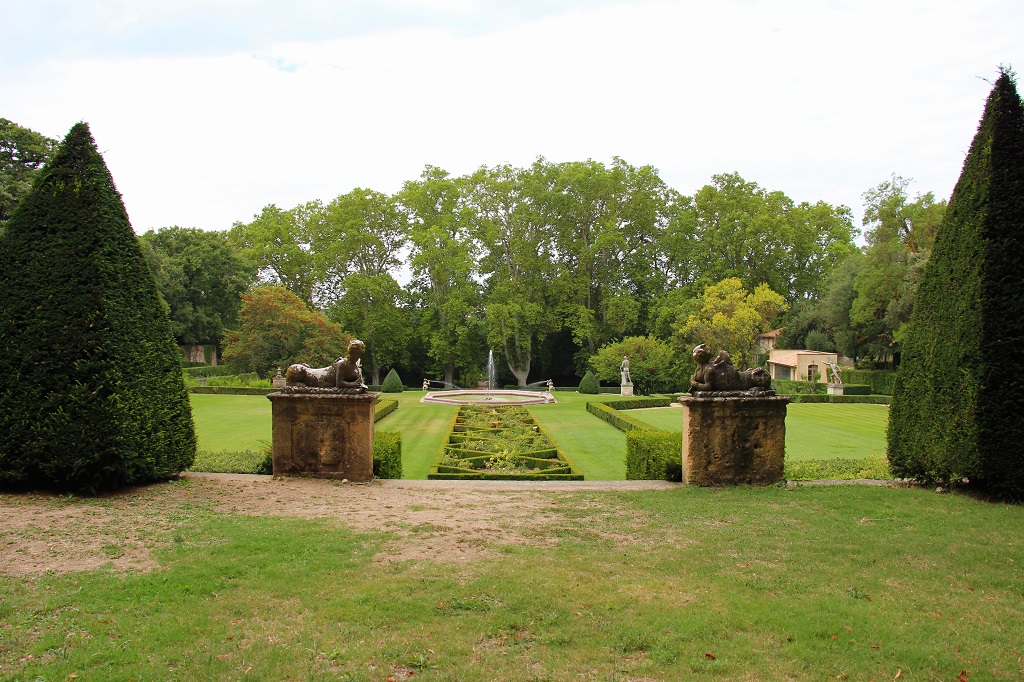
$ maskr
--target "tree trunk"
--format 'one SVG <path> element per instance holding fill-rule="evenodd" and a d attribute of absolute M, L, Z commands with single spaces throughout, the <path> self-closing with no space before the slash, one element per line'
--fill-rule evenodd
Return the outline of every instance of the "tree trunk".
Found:
<path fill-rule="evenodd" d="M 445 369 L 445 377 L 444 381 L 446 387 L 454 386 L 454 366 L 451 364 L 446 364 Z"/>
<path fill-rule="evenodd" d="M 527 381 L 531 365 L 531 345 L 528 341 L 524 347 L 518 343 L 518 336 L 514 335 L 511 339 L 506 339 L 503 345 L 507 365 L 509 369 L 516 378 L 517 384 L 521 389 L 527 387 Z"/>

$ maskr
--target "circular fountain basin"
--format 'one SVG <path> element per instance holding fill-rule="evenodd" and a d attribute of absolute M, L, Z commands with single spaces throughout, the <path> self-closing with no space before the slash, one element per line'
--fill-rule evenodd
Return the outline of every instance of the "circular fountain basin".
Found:
<path fill-rule="evenodd" d="M 442 403 L 446 404 L 461 405 L 480 403 L 495 404 L 509 404 L 526 405 L 556 403 L 555 398 L 548 392 L 542 392 L 519 390 L 452 390 L 450 391 L 437 391 L 429 392 L 422 398 L 420 402 Z"/>

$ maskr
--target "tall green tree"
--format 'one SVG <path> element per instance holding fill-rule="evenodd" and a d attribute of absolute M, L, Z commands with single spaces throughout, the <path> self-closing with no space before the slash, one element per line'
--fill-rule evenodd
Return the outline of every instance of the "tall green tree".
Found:
<path fill-rule="evenodd" d="M 535 166 L 544 173 L 547 187 L 542 205 L 545 219 L 553 226 L 556 261 L 558 268 L 554 289 L 563 323 L 572 333 L 572 339 L 582 348 L 577 358 L 579 371 L 586 367 L 586 359 L 604 343 L 645 326 L 643 318 L 655 294 L 663 288 L 664 279 L 658 266 L 659 242 L 673 213 L 678 195 L 664 184 L 652 166 L 635 167 L 616 157 L 610 167 L 595 161 L 550 164 L 541 159 Z"/>
<path fill-rule="evenodd" d="M 470 370 L 482 362 L 483 344 L 478 342 L 482 319 L 476 264 L 480 249 L 470 233 L 471 209 L 467 201 L 466 179 L 453 177 L 442 169 L 427 165 L 419 180 L 405 182 L 398 199 L 409 213 L 411 221 L 410 239 L 411 247 L 412 292 L 423 308 L 419 330 L 429 356 L 448 384 L 454 383 L 456 369 Z"/>
<path fill-rule="evenodd" d="M 261 283 L 284 285 L 309 305 L 313 305 L 335 290 L 338 282 L 347 273 L 332 271 L 315 257 L 313 245 L 316 237 L 325 232 L 326 212 L 321 202 L 312 201 L 284 211 L 272 204 L 268 205 L 249 223 L 236 222 L 229 233 L 232 243 L 239 247 L 258 273 Z"/>
<path fill-rule="evenodd" d="M 888 456 L 895 474 L 928 480 L 946 480 L 965 477 L 974 485 L 1009 498 L 1024 499 L 1024 393 L 1020 384 L 1024 375 L 1024 296 L 1024 268 L 1019 257 L 1024 247 L 1024 107 L 1011 74 L 1003 70 L 987 99 L 985 110 L 938 233 L 918 291 L 893 392 L 888 432 Z"/>
<path fill-rule="evenodd" d="M 630 377 L 638 394 L 649 395 L 652 391 L 669 390 L 673 379 L 673 367 L 676 360 L 675 355 L 670 345 L 652 336 L 630 336 L 620 341 L 607 344 L 600 349 L 598 353 L 591 357 L 589 363 L 599 378 L 616 386 L 621 380 L 620 366 L 624 357 L 629 359 Z"/>
<path fill-rule="evenodd" d="M 401 252 L 408 240 L 409 218 L 396 198 L 372 190 L 357 188 L 331 201 L 326 208 L 327 217 L 322 231 L 313 240 L 314 255 L 324 271 L 331 270 L 342 275 L 337 290 L 329 297 L 336 301 L 329 309 L 329 316 L 366 344 L 365 362 L 372 384 L 379 384 L 381 369 L 408 361 L 409 320 L 405 297 L 394 276 L 401 264 Z"/>
<path fill-rule="evenodd" d="M 536 176 L 536 169 L 524 170 L 505 165 L 489 169 L 481 168 L 471 178 L 470 199 L 474 208 L 475 235 L 482 248 L 481 271 L 485 279 L 485 303 L 488 344 L 501 353 L 519 387 L 527 384 L 536 345 L 561 325 L 553 308 L 551 290 L 555 272 L 552 233 L 538 209 L 542 180 Z"/>
<path fill-rule="evenodd" d="M 0 235 L 0 337 L 0 374 L 6 379 L 0 387 L 0 483 L 60 487 L 92 491 L 169 478 L 191 465 L 197 446 L 188 397 L 180 368 L 180 356 L 156 287 L 111 176 L 85 123 L 75 125 Z"/>
<path fill-rule="evenodd" d="M 247 290 L 254 276 L 224 232 L 209 231 L 174 226 L 144 233 L 139 238 L 157 282 L 160 293 L 167 305 L 173 333 L 180 345 L 208 344 L 221 344 L 226 328 L 233 327 L 241 303 L 240 295 Z"/>
<path fill-rule="evenodd" d="M 770 192 L 734 173 L 714 176 L 712 182 L 699 190 L 692 198 L 683 200 L 665 238 L 666 267 L 671 281 L 675 286 L 697 285 L 701 287 L 728 278 L 739 277 L 748 289 L 764 283 L 790 301 L 817 297 L 828 273 L 855 249 L 853 240 L 856 235 L 849 209 L 845 207 L 834 207 L 824 202 L 798 204 L 780 191 Z"/>
<path fill-rule="evenodd" d="M 29 193 L 34 179 L 44 164 L 49 161 L 57 147 L 58 141 L 21 126 L 5 118 L 0 118 L 0 232 L 20 201 Z"/>
<path fill-rule="evenodd" d="M 851 305 L 850 316 L 851 326 L 857 337 L 857 345 L 874 355 L 886 357 L 897 353 L 914 305 L 915 294 L 924 268 L 930 256 L 936 232 L 946 210 L 946 201 L 936 201 L 932 193 L 918 194 L 912 199 L 908 195 L 909 180 L 896 175 L 864 194 L 866 205 L 864 220 L 867 241 L 866 260 L 855 281 L 856 297 Z"/>

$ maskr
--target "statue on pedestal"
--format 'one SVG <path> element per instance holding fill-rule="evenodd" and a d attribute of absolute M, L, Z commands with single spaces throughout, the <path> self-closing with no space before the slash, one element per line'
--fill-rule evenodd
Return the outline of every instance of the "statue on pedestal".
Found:
<path fill-rule="evenodd" d="M 623 356 L 622 364 L 620 364 L 621 384 L 623 386 L 631 386 L 632 384 L 629 367 L 629 361 L 627 356 Z"/>

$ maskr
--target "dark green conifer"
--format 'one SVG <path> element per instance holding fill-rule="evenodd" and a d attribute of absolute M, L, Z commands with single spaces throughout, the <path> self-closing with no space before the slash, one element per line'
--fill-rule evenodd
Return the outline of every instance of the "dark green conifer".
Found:
<path fill-rule="evenodd" d="M 588 370 L 582 379 L 578 387 L 578 392 L 582 394 L 599 394 L 599 381 L 592 371 Z"/>
<path fill-rule="evenodd" d="M 180 356 L 150 273 L 116 187 L 85 122 L 73 126 L 55 156 L 10 219 L 0 241 L 0 414 L 0 484 L 57 487 L 91 492 L 171 477 L 191 465 L 195 455 L 195 433 L 180 367 Z"/>
<path fill-rule="evenodd" d="M 972 484 L 1004 497 L 1024 498 L 1024 239 L 1024 110 L 1011 73 L 1003 71 L 989 96 L 984 113 L 935 240 L 934 248 L 918 291 L 893 395 L 888 432 L 888 455 L 895 474 L 926 480 L 950 480 L 966 476 Z"/>

